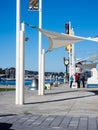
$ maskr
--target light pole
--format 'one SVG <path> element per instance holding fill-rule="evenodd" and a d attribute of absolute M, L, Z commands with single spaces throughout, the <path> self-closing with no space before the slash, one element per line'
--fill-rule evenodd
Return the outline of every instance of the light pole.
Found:
<path fill-rule="evenodd" d="M 39 30 L 39 39 L 38 52 L 38 56 L 39 54 L 38 59 L 38 95 L 43 95 L 44 94 L 43 90 L 44 88 L 44 58 L 45 54 L 43 49 L 42 51 L 42 34 Z M 38 4 L 39 6 L 39 27 L 41 30 L 42 26 L 42 0 L 30 0 L 29 3 L 30 4 L 29 9 L 32 10 L 37 10 L 38 8 Z"/>

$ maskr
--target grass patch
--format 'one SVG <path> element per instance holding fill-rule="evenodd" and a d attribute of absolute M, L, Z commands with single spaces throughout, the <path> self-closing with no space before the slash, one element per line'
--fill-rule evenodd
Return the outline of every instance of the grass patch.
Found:
<path fill-rule="evenodd" d="M 7 91 L 15 91 L 15 88 L 0 88 L 0 92 Z"/>

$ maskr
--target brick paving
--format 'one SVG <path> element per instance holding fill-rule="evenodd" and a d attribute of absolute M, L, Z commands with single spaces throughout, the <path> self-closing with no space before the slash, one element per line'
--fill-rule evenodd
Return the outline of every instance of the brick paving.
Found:
<path fill-rule="evenodd" d="M 37 115 L 27 114 L 29 115 L 24 114 L 22 115 L 1 115 L 0 118 L 0 130 L 6 130 L 3 128 L 14 130 L 24 130 L 22 129 L 27 130 L 98 130 L 98 117 L 78 117 L 68 116 L 52 115 Z"/>
<path fill-rule="evenodd" d="M 47 90 L 45 91 L 45 95 L 41 96 L 37 96 L 37 91 L 31 91 L 25 90 L 25 102 L 23 106 L 21 106 L 15 105 L 15 92 L 6 92 L 0 93 L 0 130 L 98 130 L 98 88 L 88 88 L 72 89 L 64 85 L 59 86 L 55 88 L 56 87 L 51 88 L 51 90 Z"/>

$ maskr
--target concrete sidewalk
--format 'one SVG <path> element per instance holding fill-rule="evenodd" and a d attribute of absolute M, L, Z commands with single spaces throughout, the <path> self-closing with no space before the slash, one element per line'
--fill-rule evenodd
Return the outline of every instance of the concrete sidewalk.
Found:
<path fill-rule="evenodd" d="M 36 90 L 32 91 L 26 89 L 25 92 L 25 104 L 22 106 L 15 105 L 15 92 L 6 92 L 0 93 L 0 129 L 6 126 L 6 127 L 10 129 L 21 130 L 23 129 L 28 130 L 56 130 L 54 129 L 63 130 L 98 130 L 98 88 L 88 88 L 72 89 L 64 85 L 60 85 L 59 87 L 52 87 L 51 90 L 45 90 L 45 95 L 43 96 L 38 96 Z"/>

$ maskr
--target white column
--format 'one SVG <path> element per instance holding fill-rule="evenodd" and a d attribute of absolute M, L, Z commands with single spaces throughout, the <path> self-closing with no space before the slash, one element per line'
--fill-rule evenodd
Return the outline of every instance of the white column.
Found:
<path fill-rule="evenodd" d="M 75 44 L 72 44 L 72 66 L 73 74 L 75 74 Z M 72 35 L 74 35 L 74 31 L 72 27 Z"/>
<path fill-rule="evenodd" d="M 70 67 L 69 65 L 70 69 L 70 73 L 69 75 L 71 78 L 72 70 L 71 68 L 72 64 L 71 55 L 71 51 L 69 55 L 70 62 L 69 60 Z"/>
<path fill-rule="evenodd" d="M 72 44 L 72 66 L 73 74 L 75 74 L 75 54 L 74 51 L 75 53 L 74 48 L 74 44 Z"/>
<path fill-rule="evenodd" d="M 20 85 L 19 86 L 20 94 L 19 98 L 20 96 L 19 102 L 20 100 L 19 104 L 22 105 L 23 105 L 24 101 L 24 63 L 25 65 L 24 61 L 25 57 L 24 52 L 24 43 L 25 35 L 24 37 L 25 30 L 25 26 L 23 22 L 21 25 L 20 38 Z"/>
<path fill-rule="evenodd" d="M 45 52 L 43 48 L 41 55 L 41 86 L 40 95 L 44 95 L 44 77 L 45 65 Z"/>
<path fill-rule="evenodd" d="M 71 50 L 69 50 L 69 86 L 70 84 L 70 79 L 72 71 L 71 72 L 72 68 L 71 70 L 72 63 L 71 54 Z M 71 22 L 69 20 L 69 35 L 71 35 Z"/>
<path fill-rule="evenodd" d="M 69 50 L 69 86 L 70 84 L 70 79 L 72 71 L 71 70 L 71 63 L 72 65 L 71 56 L 71 52 Z"/>
<path fill-rule="evenodd" d="M 39 83 L 38 88 L 38 95 L 41 95 L 41 81 L 42 83 L 41 78 L 41 58 L 42 44 L 42 35 L 40 31 L 39 32 L 39 62 L 38 60 L 39 66 L 39 80 L 38 85 Z M 42 0 L 39 0 L 39 28 L 42 28 Z"/>
<path fill-rule="evenodd" d="M 19 104 L 19 85 L 20 73 L 19 75 L 20 69 L 19 57 L 20 53 L 20 0 L 16 0 L 16 97 L 15 101 L 16 99 L 15 103 L 18 104 Z"/>

